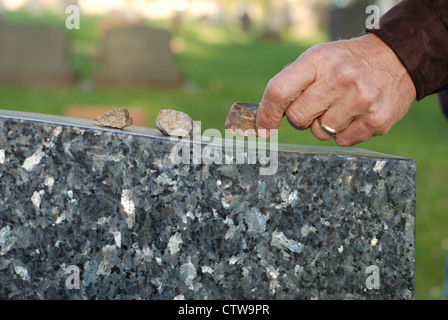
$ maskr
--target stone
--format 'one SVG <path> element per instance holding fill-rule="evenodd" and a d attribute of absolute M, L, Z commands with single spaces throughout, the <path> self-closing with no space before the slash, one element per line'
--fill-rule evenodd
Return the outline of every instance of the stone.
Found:
<path fill-rule="evenodd" d="M 198 129 L 193 120 L 189 115 L 183 112 L 170 109 L 164 109 L 159 112 L 156 121 L 156 126 L 164 135 L 171 136 L 180 136 L 194 138 L 198 133 L 197 131 Z"/>
<path fill-rule="evenodd" d="M 98 116 L 94 119 L 94 125 L 99 126 L 115 128 L 122 129 L 129 126 L 133 125 L 133 120 L 130 116 L 129 111 L 125 108 L 118 108 L 105 113 Z"/>
<path fill-rule="evenodd" d="M 257 136 L 256 121 L 256 117 L 259 105 L 254 103 L 248 103 L 238 102 L 233 104 L 225 122 L 225 128 L 231 133 L 238 136 Z"/>
<path fill-rule="evenodd" d="M 259 175 L 263 163 L 242 163 L 207 162 L 203 159 L 182 163 L 172 162 L 172 152 L 180 143 L 204 153 L 211 145 L 198 140 L 168 139 L 156 129 L 131 126 L 124 131 L 93 126 L 91 121 L 65 117 L 0 110 L 0 299 L 156 300 L 291 300 L 328 299 L 377 300 L 414 299 L 416 165 L 413 160 L 355 148 L 279 145 L 276 153 L 278 165 L 277 174 Z M 252 149 L 234 147 L 234 153 L 242 152 L 246 161 Z M 217 137 L 212 144 L 226 150 Z M 76 281 L 80 284 L 76 289 L 68 285 Z"/>
<path fill-rule="evenodd" d="M 109 29 L 100 41 L 99 61 L 101 65 L 100 71 L 94 75 L 94 83 L 98 86 L 120 86 L 131 87 L 136 86 L 140 87 L 155 86 L 176 86 L 182 84 L 182 76 L 175 65 L 174 56 L 170 48 L 171 34 L 166 30 L 154 29 L 144 25 L 130 25 L 128 26 L 118 27 Z"/>
<path fill-rule="evenodd" d="M 61 28 L 52 26 L 27 24 L 25 25 L 5 25 L 0 28 L 0 84 L 4 84 L 9 85 L 13 84 L 39 86 L 73 86 L 76 82 L 76 76 L 71 69 L 70 65 L 67 34 L 65 28 Z"/>

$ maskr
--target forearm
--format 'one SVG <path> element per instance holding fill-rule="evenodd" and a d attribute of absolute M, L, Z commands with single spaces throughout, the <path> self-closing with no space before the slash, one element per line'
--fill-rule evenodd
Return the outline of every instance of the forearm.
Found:
<path fill-rule="evenodd" d="M 410 74 L 416 89 L 417 95 L 417 99 L 419 100 L 448 86 L 448 0 L 403 0 L 382 17 L 380 23 L 380 28 L 366 31 L 376 34 L 381 39 L 394 51 Z"/>

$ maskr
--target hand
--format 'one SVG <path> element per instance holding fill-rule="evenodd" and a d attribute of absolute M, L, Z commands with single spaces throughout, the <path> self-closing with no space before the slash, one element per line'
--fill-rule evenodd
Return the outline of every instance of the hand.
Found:
<path fill-rule="evenodd" d="M 309 128 L 315 137 L 323 141 L 333 138 L 340 146 L 351 146 L 365 141 L 373 136 L 386 134 L 391 128 L 405 116 L 416 97 L 415 87 L 407 71 L 395 53 L 380 39 L 375 35 L 369 34 L 358 38 L 327 43 L 314 46 L 304 53 L 294 62 L 269 81 L 257 114 L 257 125 L 259 136 L 267 138 L 276 130 L 265 129 L 277 129 L 284 114 L 292 126 L 300 130 Z M 337 131 L 337 135 L 333 136 L 321 128 L 319 120 L 327 126 Z"/>

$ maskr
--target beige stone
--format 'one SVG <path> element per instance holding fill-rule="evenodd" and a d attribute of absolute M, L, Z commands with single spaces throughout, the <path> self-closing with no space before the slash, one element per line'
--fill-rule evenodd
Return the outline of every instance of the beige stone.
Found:
<path fill-rule="evenodd" d="M 183 112 L 177 111 L 170 109 L 164 109 L 159 112 L 156 121 L 156 126 L 164 135 L 171 136 L 180 136 L 194 138 L 198 133 L 198 129 L 191 117 L 187 114 Z"/>

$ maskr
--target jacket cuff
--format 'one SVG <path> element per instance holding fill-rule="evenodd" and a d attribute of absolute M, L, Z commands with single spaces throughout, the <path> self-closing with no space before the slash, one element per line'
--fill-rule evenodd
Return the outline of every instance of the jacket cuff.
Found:
<path fill-rule="evenodd" d="M 432 9 L 431 1 L 419 0 L 403 0 L 381 17 L 379 29 L 368 29 L 365 31 L 376 35 L 381 39 L 394 51 L 409 73 L 415 85 L 418 101 L 426 96 L 439 91 L 448 85 L 448 31 L 437 15 Z"/>

